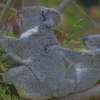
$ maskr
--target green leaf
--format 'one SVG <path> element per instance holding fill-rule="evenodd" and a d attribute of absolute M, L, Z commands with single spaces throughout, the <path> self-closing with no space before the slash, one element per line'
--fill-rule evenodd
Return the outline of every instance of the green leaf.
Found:
<path fill-rule="evenodd" d="M 74 39 L 70 39 L 72 40 L 68 43 L 73 43 L 74 41 Z"/>
<path fill-rule="evenodd" d="M 81 51 L 82 53 L 82 48 L 75 48 L 72 50 Z"/>
<path fill-rule="evenodd" d="M 82 41 L 74 41 L 76 42 L 72 42 L 75 43 L 82 43 Z"/>
<path fill-rule="evenodd" d="M 67 40 L 64 40 L 64 44 L 66 41 Z"/>
<path fill-rule="evenodd" d="M 3 92 L 4 94 L 5 90 L 4 89 L 0 89 L 0 92 Z"/>
<path fill-rule="evenodd" d="M 58 28 L 56 28 L 58 31 L 62 33 L 62 36 L 64 34 L 63 31 L 62 31 Z"/>
<path fill-rule="evenodd" d="M 6 54 L 5 50 L 4 49 L 0 49 L 0 50 L 2 54 Z"/>
<path fill-rule="evenodd" d="M 12 33 L 8 32 L 7 33 L 8 35 L 12 37 L 18 38 L 18 35 L 13 35 Z"/>
<path fill-rule="evenodd" d="M 80 21 L 84 20 L 82 19 L 78 20 Z"/>
<path fill-rule="evenodd" d="M 78 26 L 74 25 L 75 28 L 78 28 Z"/>
<path fill-rule="evenodd" d="M 63 48 L 68 48 L 68 45 L 67 44 L 63 42 Z"/>
<path fill-rule="evenodd" d="M 87 44 L 85 42 L 84 47 L 87 47 Z"/>
<path fill-rule="evenodd" d="M 74 36 L 74 32 L 72 35 L 67 38 L 68 39 L 69 39 Z"/>
<path fill-rule="evenodd" d="M 78 25 L 78 27 L 83 28 L 83 26 Z"/>
<path fill-rule="evenodd" d="M 5 68 L 6 71 L 10 70 L 10 68 Z"/>
<path fill-rule="evenodd" d="M 13 34 L 9 32 L 7 32 L 7 35 L 12 36 Z"/>
<path fill-rule="evenodd" d="M 11 15 L 10 15 L 8 19 L 10 19 L 16 15 L 16 13 L 14 13 L 10 12 Z"/>

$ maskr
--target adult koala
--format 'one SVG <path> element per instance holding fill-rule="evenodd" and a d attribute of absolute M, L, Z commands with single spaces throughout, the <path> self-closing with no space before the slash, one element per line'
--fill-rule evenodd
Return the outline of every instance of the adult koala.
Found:
<path fill-rule="evenodd" d="M 77 84 L 74 92 L 77 92 L 85 90 L 93 86 L 100 78 L 100 35 L 91 35 L 87 37 L 82 39 L 83 44 L 84 42 L 84 47 L 85 51 L 81 52 L 80 51 L 76 51 L 64 48 L 62 48 L 58 46 L 54 46 L 49 48 L 51 51 L 51 49 L 54 50 L 62 56 L 65 61 L 66 62 L 70 62 L 70 64 L 67 69 L 66 74 L 66 78 L 72 79 L 75 80 L 76 84 Z"/>
<path fill-rule="evenodd" d="M 60 24 L 61 20 L 61 16 L 59 12 L 55 10 L 50 8 L 34 6 L 35 7 L 27 7 L 17 12 L 17 17 L 16 19 L 20 28 L 21 28 L 23 32 L 20 37 L 21 38 L 16 38 L 10 37 L 5 35 L 3 30 L 1 30 L 0 35 L 0 42 L 3 48 L 7 53 L 9 55 L 5 55 L 9 58 L 11 58 L 9 62 L 10 65 L 10 62 L 13 66 L 11 59 L 12 59 L 20 63 L 21 65 L 10 69 L 8 72 L 4 73 L 0 73 L 5 84 L 11 84 L 15 86 L 17 90 L 19 95 L 21 98 L 39 100 L 49 99 L 55 97 L 60 97 L 64 96 L 68 94 L 75 89 L 76 85 L 75 81 L 73 79 L 69 79 L 65 78 L 66 72 L 66 65 L 65 61 L 61 55 L 54 50 L 49 50 L 48 52 L 48 48 L 53 46 L 55 45 L 60 47 L 60 46 L 52 30 L 58 26 Z M 7 60 L 6 56 L 5 58 L 5 62 Z"/>

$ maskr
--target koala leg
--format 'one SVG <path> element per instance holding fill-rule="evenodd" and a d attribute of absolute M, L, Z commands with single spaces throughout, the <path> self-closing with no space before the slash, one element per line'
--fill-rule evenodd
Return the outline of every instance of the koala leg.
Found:
<path fill-rule="evenodd" d="M 76 84 L 74 80 L 70 79 L 63 78 L 60 80 L 60 84 L 58 86 L 58 90 L 53 92 L 53 95 L 56 97 L 61 97 L 66 95 L 74 91 L 76 87 Z"/>
<path fill-rule="evenodd" d="M 28 99 L 43 100 L 49 98 L 50 98 L 50 97 L 49 93 L 47 96 L 45 92 L 42 91 L 45 89 L 45 85 L 42 86 L 42 85 L 34 73 L 35 72 L 31 72 L 31 70 L 26 66 L 18 66 L 16 67 L 15 67 L 9 70 L 8 72 L 4 73 L 0 73 L 0 74 L 2 77 L 4 83 L 6 84 L 10 84 L 14 85 L 17 90 L 18 93 L 21 99 L 22 98 Z"/>

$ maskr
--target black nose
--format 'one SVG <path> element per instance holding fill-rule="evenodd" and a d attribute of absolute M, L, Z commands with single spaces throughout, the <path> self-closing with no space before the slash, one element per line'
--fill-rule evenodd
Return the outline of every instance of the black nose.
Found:
<path fill-rule="evenodd" d="M 84 42 L 89 38 L 85 37 L 83 39 L 82 37 L 82 42 Z"/>
<path fill-rule="evenodd" d="M 16 13 L 16 17 L 17 16 L 22 13 L 22 10 L 20 10 Z"/>

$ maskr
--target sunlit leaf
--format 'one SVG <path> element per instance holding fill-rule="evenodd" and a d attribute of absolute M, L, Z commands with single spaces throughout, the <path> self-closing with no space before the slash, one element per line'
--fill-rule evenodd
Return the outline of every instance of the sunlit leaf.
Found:
<path fill-rule="evenodd" d="M 73 43 L 74 41 L 74 39 L 72 39 L 71 38 L 70 43 Z"/>
<path fill-rule="evenodd" d="M 8 19 L 10 19 L 16 15 L 16 13 L 14 13 L 10 12 L 11 15 L 10 15 Z"/>
<path fill-rule="evenodd" d="M 82 53 L 82 48 L 75 48 L 72 50 L 81 51 Z"/>
<path fill-rule="evenodd" d="M 68 39 L 69 39 L 74 36 L 74 32 L 72 35 L 67 38 Z"/>
<path fill-rule="evenodd" d="M 19 36 L 17 35 L 13 35 L 12 33 L 8 32 L 7 33 L 9 36 L 17 38 Z"/>
<path fill-rule="evenodd" d="M 63 48 L 68 48 L 68 45 L 67 44 L 63 42 Z"/>
<path fill-rule="evenodd" d="M 78 20 L 80 21 L 84 20 L 82 19 Z"/>
<path fill-rule="evenodd" d="M 78 28 L 78 26 L 74 25 L 75 28 Z"/>
<path fill-rule="evenodd" d="M 78 27 L 83 28 L 83 26 L 78 25 Z"/>
<path fill-rule="evenodd" d="M 82 41 L 74 41 L 76 42 L 72 42 L 75 43 L 82 43 Z"/>
<path fill-rule="evenodd" d="M 64 34 L 63 31 L 62 31 L 58 28 L 56 28 L 58 31 L 62 33 L 62 36 Z"/>

